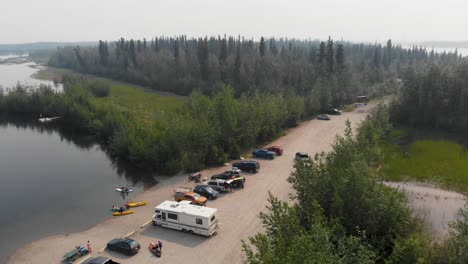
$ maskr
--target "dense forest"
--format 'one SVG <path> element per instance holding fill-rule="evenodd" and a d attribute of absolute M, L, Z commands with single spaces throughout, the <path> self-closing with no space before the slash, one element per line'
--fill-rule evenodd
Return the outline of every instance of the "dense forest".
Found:
<path fill-rule="evenodd" d="M 453 132 L 464 133 L 468 132 L 468 59 L 460 59 L 456 60 L 453 58 L 450 60 L 443 60 L 416 66 L 409 67 L 403 75 L 404 84 L 399 92 L 398 97 L 392 108 L 392 117 L 395 122 L 412 126 L 421 127 L 427 127 L 446 130 Z"/>
<path fill-rule="evenodd" d="M 411 217 L 402 193 L 379 182 L 375 169 L 382 161 L 379 141 L 391 130 L 387 108 L 380 106 L 373 115 L 360 125 L 357 136 L 353 136 L 349 123 L 345 136 L 337 136 L 332 152 L 319 154 L 310 162 L 297 162 L 289 181 L 295 190 L 292 196 L 293 203 L 281 201 L 270 194 L 268 211 L 259 214 L 265 228 L 265 233 L 259 233 L 243 243 L 243 247 L 247 263 L 257 264 L 264 263 L 467 263 L 468 259 L 466 248 L 468 241 L 468 207 L 461 211 L 460 219 L 452 224 L 449 238 L 440 244 L 432 242 L 424 232 L 420 221 Z"/>
<path fill-rule="evenodd" d="M 362 44 L 339 41 L 335 41 L 330 38 L 326 41 L 288 39 L 262 38 L 258 41 L 237 37 L 209 37 L 195 39 L 182 36 L 178 37 L 157 37 L 151 40 L 127 40 L 123 39 L 113 42 L 100 41 L 97 47 L 71 47 L 59 48 L 56 53 L 50 60 L 50 65 L 125 81 L 138 84 L 158 90 L 167 91 L 182 95 L 190 95 L 195 89 L 206 95 L 213 95 L 227 85 L 232 87 L 237 98 L 244 94 L 267 93 L 293 94 L 306 98 L 305 103 L 319 109 L 325 109 L 331 106 L 338 107 L 350 102 L 358 95 L 377 96 L 394 91 L 390 87 L 381 84 L 386 80 L 399 77 L 409 64 L 418 65 L 432 59 L 444 59 L 452 55 L 432 53 L 422 48 L 405 49 L 400 46 L 394 46 L 390 39 L 385 45 L 377 44 Z"/>

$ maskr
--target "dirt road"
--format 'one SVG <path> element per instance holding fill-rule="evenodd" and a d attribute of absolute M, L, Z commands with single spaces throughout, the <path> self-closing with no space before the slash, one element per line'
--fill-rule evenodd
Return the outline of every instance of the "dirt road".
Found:
<path fill-rule="evenodd" d="M 9 263 L 58 263 L 65 252 L 69 251 L 76 245 L 85 245 L 86 241 L 90 240 L 93 248 L 93 256 L 108 256 L 121 263 L 241 263 L 243 259 L 243 254 L 241 250 L 241 242 L 262 229 L 262 225 L 258 217 L 259 212 L 265 210 L 266 200 L 269 191 L 282 200 L 287 200 L 292 187 L 286 181 L 293 167 L 294 154 L 299 151 L 305 151 L 312 155 L 322 151 L 329 151 L 336 135 L 344 132 L 346 118 L 355 125 L 364 119 L 368 111 L 373 106 L 369 105 L 363 108 L 365 113 L 349 112 L 339 116 L 332 116 L 332 121 L 325 121 L 313 120 L 302 123 L 299 127 L 289 130 L 288 134 L 269 144 L 283 146 L 284 154 L 274 160 L 260 160 L 261 168 L 258 174 L 246 174 L 246 188 L 225 195 L 214 201 L 209 201 L 207 206 L 219 209 L 219 216 L 222 226 L 218 233 L 210 238 L 188 234 L 178 231 L 150 225 L 140 230 L 140 226 L 151 219 L 153 208 L 164 200 L 173 200 L 172 195 L 174 189 L 180 186 L 194 187 L 194 183 L 186 183 L 186 176 L 178 176 L 169 178 L 135 198 L 134 200 L 149 200 L 149 205 L 135 209 L 136 214 L 120 217 L 112 218 L 101 223 L 89 230 L 72 234 L 48 237 L 32 243 L 20 249 L 9 259 Z M 110 239 L 123 236 L 133 230 L 138 231 L 132 238 L 140 242 L 142 249 L 136 256 L 128 257 L 121 254 L 108 251 L 98 252 Z M 156 240 L 161 240 L 163 244 L 163 256 L 159 259 L 153 256 L 147 249 L 148 244 Z M 227 170 L 227 166 L 203 171 L 201 175 L 208 176 Z"/>

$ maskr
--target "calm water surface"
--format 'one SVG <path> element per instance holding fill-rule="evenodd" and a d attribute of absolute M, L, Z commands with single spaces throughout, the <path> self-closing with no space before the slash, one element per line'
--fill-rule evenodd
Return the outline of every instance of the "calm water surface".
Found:
<path fill-rule="evenodd" d="M 111 159 L 90 136 L 76 134 L 54 124 L 41 124 L 31 120 L 14 120 L 9 117 L 8 121 L 0 118 L 0 184 L 2 188 L 0 195 L 0 263 L 4 263 L 9 255 L 15 250 L 33 241 L 49 235 L 64 234 L 87 229 L 112 216 L 109 209 L 112 205 L 121 205 L 145 189 L 157 183 L 151 172 L 135 168 Z M 28 79 L 31 72 L 27 64 L 0 65 L 0 85 Z M 126 185 L 135 191 L 128 197 L 122 198 L 114 188 Z M 14 75 L 19 79 L 15 81 L 3 70 L 9 67 L 8 72 L 21 72 L 28 76 Z M 77 244 L 82 244 L 86 241 L 77 241 Z"/>
<path fill-rule="evenodd" d="M 23 84 L 32 85 L 46 84 L 51 86 L 56 87 L 53 82 L 49 81 L 39 80 L 33 78 L 32 75 L 36 73 L 40 69 L 44 67 L 31 61 L 27 61 L 24 56 L 10 55 L 2 55 L 0 58 L 0 87 L 6 88 L 10 88 L 14 86 L 19 82 Z M 15 61 L 10 63 L 7 59 L 15 59 Z M 60 83 L 57 88 L 61 88 Z"/>

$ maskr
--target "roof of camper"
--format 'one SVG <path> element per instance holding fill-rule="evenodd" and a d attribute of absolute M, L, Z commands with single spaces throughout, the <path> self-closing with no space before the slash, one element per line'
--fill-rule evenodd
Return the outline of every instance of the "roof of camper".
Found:
<path fill-rule="evenodd" d="M 190 214 L 191 215 L 195 215 L 203 217 L 209 217 L 213 215 L 217 210 L 216 208 L 212 208 L 203 206 L 194 205 L 187 203 L 183 201 L 179 203 L 180 202 L 170 201 L 164 201 L 164 202 L 155 207 L 155 209 L 166 210 L 172 211 L 173 212 Z"/>

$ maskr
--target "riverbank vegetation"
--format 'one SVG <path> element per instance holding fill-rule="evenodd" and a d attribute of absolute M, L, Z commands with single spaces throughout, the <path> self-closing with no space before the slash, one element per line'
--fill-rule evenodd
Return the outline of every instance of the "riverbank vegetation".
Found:
<path fill-rule="evenodd" d="M 174 97 L 166 97 L 139 89 L 132 89 L 117 85 L 113 86 L 101 80 L 91 80 L 77 76 L 64 78 L 64 93 L 54 92 L 50 87 L 42 86 L 34 89 L 19 85 L 7 93 L 0 93 L 0 111 L 7 113 L 50 116 L 61 116 L 60 122 L 92 134 L 106 143 L 111 153 L 141 166 L 148 166 L 165 173 L 175 173 L 183 170 L 194 171 L 206 166 L 222 164 L 230 158 L 239 158 L 241 151 L 259 143 L 263 143 L 276 137 L 284 128 L 299 123 L 303 109 L 303 100 L 296 96 L 284 96 L 268 94 L 245 97 L 235 100 L 232 88 L 227 87 L 211 97 L 195 92 L 183 101 Z"/>
<path fill-rule="evenodd" d="M 408 131 L 402 130 L 395 130 L 385 139 L 382 146 L 384 157 L 383 174 L 385 179 L 395 181 L 419 181 L 432 183 L 467 194 L 468 190 L 468 158 L 467 151 L 465 147 L 453 141 L 424 139 L 412 141 Z"/>
<path fill-rule="evenodd" d="M 379 107 L 374 115 L 369 118 L 359 127 L 357 137 L 353 136 L 349 125 L 344 137 L 338 136 L 331 152 L 317 155 L 310 163 L 298 162 L 289 180 L 295 190 L 292 195 L 293 203 L 281 201 L 270 195 L 268 211 L 259 214 L 265 228 L 265 233 L 259 233 L 243 243 L 243 248 L 247 263 L 463 263 L 467 260 L 466 249 L 468 226 L 468 212 L 464 210 L 459 221 L 453 224 L 450 238 L 441 244 L 433 243 L 423 231 L 420 221 L 412 218 L 401 193 L 379 182 L 375 169 L 376 165 L 382 162 L 382 150 L 379 142 L 390 133 L 391 126 L 388 120 L 388 113 L 385 107 Z"/>

